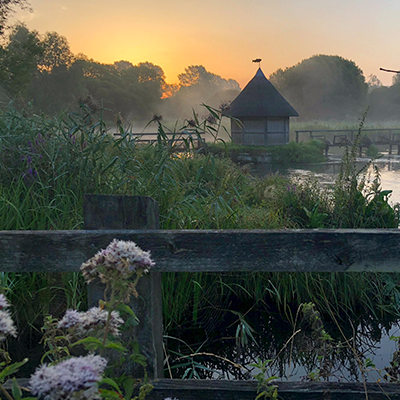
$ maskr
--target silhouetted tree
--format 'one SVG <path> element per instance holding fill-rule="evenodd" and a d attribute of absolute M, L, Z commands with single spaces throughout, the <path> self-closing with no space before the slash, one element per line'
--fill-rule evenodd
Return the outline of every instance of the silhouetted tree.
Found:
<path fill-rule="evenodd" d="M 133 65 L 131 62 L 123 60 L 116 62 L 114 62 L 114 65 L 119 72 L 120 72 L 127 69 L 134 66 Z"/>
<path fill-rule="evenodd" d="M 182 103 L 190 109 L 200 100 L 206 102 L 211 99 L 219 104 L 210 104 L 218 107 L 220 103 L 219 94 L 233 88 L 239 89 L 238 83 L 233 80 L 227 80 L 206 70 L 203 66 L 190 66 L 180 75 L 181 85 L 170 85 L 166 83 L 165 74 L 161 67 L 149 62 L 144 62 L 134 65 L 128 61 L 121 60 L 111 64 L 102 64 L 82 54 L 74 56 L 71 51 L 66 38 L 55 32 L 48 32 L 41 36 L 35 31 L 30 31 L 23 23 L 14 26 L 4 46 L 0 48 L 0 78 L 10 95 L 22 97 L 27 101 L 32 101 L 37 112 L 44 112 L 48 114 L 57 114 L 62 111 L 77 107 L 81 98 L 91 98 L 104 108 L 104 117 L 113 120 L 115 115 L 120 114 L 124 118 L 145 121 L 150 120 L 152 115 L 159 112 L 164 98 L 168 97 L 178 101 L 169 104 L 176 106 Z M 187 93 L 191 94 L 191 98 L 186 96 Z M 227 100 L 224 95 L 223 100 Z"/>
<path fill-rule="evenodd" d="M 19 7 L 22 9 L 29 9 L 29 1 L 27 0 L 0 0 L 0 35 L 3 35 L 7 20 L 10 15 L 14 11 L 15 7 Z"/>
<path fill-rule="evenodd" d="M 368 117 L 373 120 L 400 120 L 400 81 L 389 87 L 383 86 L 373 88 L 370 92 L 368 102 L 369 106 Z"/>
<path fill-rule="evenodd" d="M 16 97 L 21 98 L 25 93 L 37 69 L 38 61 L 43 53 L 38 32 L 29 30 L 24 24 L 18 24 L 13 27 L 6 43 L 4 47 L 0 48 L 0 77 L 2 85 L 11 97 Z"/>
<path fill-rule="evenodd" d="M 43 54 L 39 62 L 39 70 L 42 72 L 46 72 L 50 73 L 54 71 L 53 70 L 61 68 L 65 69 L 70 67 L 72 63 L 73 59 L 73 55 L 71 51 L 67 40 L 64 36 L 60 35 L 56 32 L 46 32 L 44 36 L 41 41 L 41 43 L 43 50 Z"/>
<path fill-rule="evenodd" d="M 204 88 L 208 88 L 211 86 L 217 87 L 221 90 L 240 89 L 239 85 L 236 81 L 231 79 L 227 80 L 217 75 L 206 70 L 204 66 L 200 65 L 185 67 L 185 72 L 178 75 L 179 82 L 182 87 L 199 86 L 203 86 Z"/>
<path fill-rule="evenodd" d="M 382 86 L 384 85 L 382 83 L 376 75 L 372 74 L 370 74 L 367 78 L 366 82 L 369 88 L 370 89 Z"/>
<path fill-rule="evenodd" d="M 303 61 L 292 67 L 278 70 L 270 76 L 270 80 L 299 113 L 301 118 L 310 119 L 320 118 L 331 119 L 341 119 L 355 116 L 360 114 L 365 106 L 368 88 L 362 71 L 354 62 L 338 56 L 317 55 Z"/>
<path fill-rule="evenodd" d="M 393 75 L 392 80 L 392 85 L 394 85 L 398 83 L 399 81 L 400 83 L 400 73 L 395 73 L 397 74 Z"/>
<path fill-rule="evenodd" d="M 227 80 L 216 74 L 207 71 L 205 67 L 200 65 L 186 67 L 184 72 L 178 75 L 179 85 L 178 91 L 176 86 L 169 96 L 164 96 L 167 97 L 163 104 L 163 113 L 177 118 L 189 118 L 192 114 L 192 109 L 198 105 L 204 103 L 218 108 L 222 102 L 228 102 L 234 99 L 240 91 L 240 87 L 237 81 L 231 79 Z"/>

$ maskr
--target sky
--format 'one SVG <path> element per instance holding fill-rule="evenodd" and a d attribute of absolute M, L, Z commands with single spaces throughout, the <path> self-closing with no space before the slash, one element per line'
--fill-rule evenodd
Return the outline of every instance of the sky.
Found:
<path fill-rule="evenodd" d="M 363 71 L 366 77 L 373 73 L 386 85 L 390 85 L 393 74 L 379 71 L 379 67 L 400 70 L 400 56 L 397 52 L 400 35 L 400 0 L 394 0 L 154 0 L 29 0 L 33 11 L 17 11 L 10 22 L 16 21 L 25 22 L 29 28 L 41 32 L 54 31 L 66 37 L 74 54 L 83 53 L 96 61 L 104 63 L 126 60 L 134 64 L 147 61 L 162 66 L 168 83 L 176 83 L 178 74 L 190 65 L 202 65 L 209 71 L 228 79 L 236 79 L 243 88 L 256 72 L 257 65 L 252 64 L 252 59 L 262 58 L 261 66 L 266 76 L 281 68 L 290 67 L 316 54 L 338 55 L 355 62 Z"/>

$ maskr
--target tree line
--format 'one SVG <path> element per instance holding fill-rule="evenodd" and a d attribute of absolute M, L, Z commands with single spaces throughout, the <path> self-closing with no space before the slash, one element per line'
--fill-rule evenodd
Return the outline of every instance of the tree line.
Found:
<path fill-rule="evenodd" d="M 163 68 L 150 62 L 141 62 L 135 65 L 123 59 L 110 64 L 99 63 L 83 54 L 73 54 L 66 38 L 55 32 L 47 32 L 41 36 L 38 31 L 28 29 L 24 24 L 18 23 L 8 29 L 8 33 L 3 36 L 0 52 L 0 99 L 3 105 L 12 100 L 17 107 L 31 106 L 34 111 L 52 115 L 84 105 L 93 110 L 104 109 L 105 116 L 109 121 L 116 117 L 133 121 L 148 121 L 156 114 L 163 114 L 171 118 L 190 118 L 192 108 L 202 103 L 217 107 L 223 102 L 228 103 L 236 97 L 240 91 L 239 83 L 232 79 L 225 79 L 209 71 L 202 65 L 191 65 L 178 75 L 178 84 L 167 84 Z M 342 120 L 358 118 L 369 106 L 369 120 L 400 119 L 400 74 L 396 75 L 390 87 L 384 87 L 376 76 L 365 77 L 362 70 L 352 61 L 338 56 L 316 55 L 285 69 L 279 69 L 269 76 L 270 80 L 299 113 L 301 119 Z"/>
<path fill-rule="evenodd" d="M 395 75 L 391 87 L 383 86 L 381 81 L 373 74 L 365 78 L 363 71 L 352 61 L 339 56 L 315 55 L 291 67 L 284 69 L 279 69 L 269 77 L 270 80 L 299 113 L 302 119 L 341 120 L 350 120 L 361 116 L 368 107 L 368 119 L 373 121 L 394 120 L 400 119 L 400 74 Z"/>
<path fill-rule="evenodd" d="M 203 65 L 189 66 L 178 76 L 179 84 L 167 84 L 163 68 L 150 62 L 142 62 L 134 65 L 128 61 L 122 60 L 109 64 L 100 63 L 82 54 L 72 54 L 67 39 L 56 32 L 48 32 L 43 35 L 34 30 L 29 30 L 23 23 L 12 26 L 0 49 L 0 77 L 3 101 L 11 99 L 19 106 L 25 106 L 30 102 L 35 111 L 51 114 L 57 114 L 63 110 L 72 109 L 82 103 L 93 108 L 104 108 L 109 117 L 117 114 L 125 118 L 148 120 L 155 113 L 165 109 L 171 112 L 188 101 L 197 103 L 210 101 L 214 103 L 213 97 L 223 98 L 226 91 L 238 94 L 240 90 L 239 84 L 233 79 L 227 80 L 206 70 Z"/>

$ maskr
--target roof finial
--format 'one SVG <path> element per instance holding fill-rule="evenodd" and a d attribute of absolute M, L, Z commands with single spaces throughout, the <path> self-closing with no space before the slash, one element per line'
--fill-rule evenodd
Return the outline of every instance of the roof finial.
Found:
<path fill-rule="evenodd" d="M 263 59 L 257 58 L 251 61 L 254 63 L 258 63 L 259 64 L 259 68 L 260 68 L 260 64 L 262 60 Z"/>

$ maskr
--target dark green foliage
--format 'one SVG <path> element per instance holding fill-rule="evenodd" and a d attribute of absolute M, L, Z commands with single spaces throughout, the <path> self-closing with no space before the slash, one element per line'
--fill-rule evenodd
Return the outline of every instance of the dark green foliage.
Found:
<path fill-rule="evenodd" d="M 0 48 L 0 73 L 1 83 L 4 88 L 11 97 L 19 100 L 23 100 L 28 87 L 36 72 L 39 59 L 42 55 L 43 51 L 37 31 L 29 31 L 25 25 L 21 24 L 17 24 L 12 29 L 5 46 Z"/>
<path fill-rule="evenodd" d="M 362 138 L 362 129 L 366 114 L 360 124 L 359 130 L 351 147 L 346 146 L 339 175 L 335 187 L 333 197 L 334 201 L 333 206 L 333 215 L 332 226 L 340 228 L 397 228 L 400 220 L 400 213 L 399 206 L 392 207 L 389 203 L 390 190 L 382 191 L 380 187 L 380 176 L 378 167 L 373 167 L 373 178 L 372 182 L 368 182 L 367 175 L 367 166 L 357 171 L 356 158 L 359 144 Z"/>
<path fill-rule="evenodd" d="M 73 110 L 77 108 L 79 100 L 89 95 L 97 102 L 97 108 L 104 107 L 103 112 L 108 120 L 114 120 L 115 114 L 119 113 L 127 118 L 132 111 L 138 120 L 149 120 L 157 110 L 162 94 L 162 89 L 165 82 L 165 75 L 160 67 L 150 63 L 142 63 L 120 71 L 113 65 L 102 64 L 83 58 L 72 59 L 66 49 L 65 54 L 61 54 L 57 59 L 57 53 L 50 59 L 43 61 L 42 70 L 37 73 L 29 88 L 29 95 L 33 99 L 35 108 L 55 115 L 67 107 Z"/>
<path fill-rule="evenodd" d="M 273 164 L 303 164 L 324 162 L 326 158 L 323 154 L 325 148 L 325 144 L 319 141 L 312 140 L 312 141 L 299 143 L 291 142 L 287 145 L 281 146 L 270 146 L 266 147 L 262 146 L 244 146 L 236 145 L 230 142 L 226 143 L 217 142 L 208 145 L 209 152 L 215 155 L 226 156 L 236 161 L 239 155 L 244 153 L 254 157 L 269 154 Z"/>
<path fill-rule="evenodd" d="M 382 155 L 379 151 L 378 147 L 374 145 L 370 145 L 367 149 L 366 152 L 366 156 L 371 159 L 376 159 L 382 157 Z"/>
<path fill-rule="evenodd" d="M 376 87 L 372 89 L 369 94 L 368 104 L 370 105 L 369 118 L 377 121 L 398 120 L 400 116 L 400 82 L 395 81 L 393 85 L 389 87 L 383 86 Z"/>
<path fill-rule="evenodd" d="M 10 99 L 19 107 L 26 107 L 29 102 L 37 114 L 43 112 L 49 115 L 57 115 L 65 110 L 76 111 L 83 100 L 89 96 L 96 105 L 96 109 L 102 108 L 104 117 L 107 121 L 128 120 L 129 124 L 135 123 L 145 124 L 155 113 L 166 112 L 174 118 L 179 118 L 183 108 L 189 116 L 192 107 L 200 101 L 211 101 L 217 108 L 222 101 L 232 100 L 239 92 L 239 84 L 233 80 L 228 80 L 205 70 L 204 66 L 190 66 L 180 76 L 180 85 L 167 85 L 164 72 L 161 67 L 150 62 L 142 62 L 135 65 L 123 60 L 110 64 L 102 64 L 81 54 L 75 55 L 71 52 L 67 39 L 56 32 L 47 32 L 42 36 L 36 31 L 31 31 L 23 24 L 15 24 L 0 50 L 0 74 L 3 102 L 8 103 Z M 22 4 L 23 0 L 10 3 Z M 0 24 L 1 22 L 1 3 L 0 5 Z"/>
<path fill-rule="evenodd" d="M 303 142 L 297 143 L 292 141 L 288 144 L 284 146 L 274 146 L 270 149 L 269 153 L 271 154 L 273 163 L 288 164 L 292 163 L 296 164 L 311 163 L 315 163 L 324 162 L 326 159 L 324 155 L 325 146 L 324 142 L 313 140 L 309 142 Z"/>
<path fill-rule="evenodd" d="M 258 229 L 353 227 L 398 227 L 398 212 L 387 203 L 389 193 L 379 190 L 379 174 L 371 188 L 364 179 L 362 188 L 357 183 L 360 176 L 354 168 L 354 149 L 349 149 L 340 178 L 342 183 L 333 192 L 322 188 L 314 181 L 289 179 L 278 175 L 257 179 L 245 174 L 228 159 L 208 153 L 200 154 L 188 143 L 187 152 L 177 153 L 175 144 L 166 139 L 166 128 L 158 122 L 158 141 L 153 145 L 139 146 L 131 135 L 119 125 L 119 136 L 109 135 L 100 110 L 94 113 L 88 98 L 78 113 L 64 114 L 57 119 L 31 114 L 29 109 L 21 112 L 11 109 L 0 114 L 0 229 L 78 229 L 82 227 L 82 193 L 142 195 L 151 196 L 159 202 L 162 229 Z M 333 312 L 344 318 L 352 312 L 362 312 L 366 307 L 376 316 L 397 312 L 400 285 L 398 276 L 371 274 L 225 274 L 171 274 L 163 275 L 164 318 L 166 329 L 171 332 L 178 326 L 193 322 L 212 330 L 218 326 L 222 310 L 230 310 L 244 314 L 255 305 L 274 313 L 282 313 L 290 322 L 300 302 L 314 302 L 321 314 L 328 315 Z M 61 282 L 51 276 L 20 276 L 3 274 L 2 287 L 10 291 L 13 304 L 23 311 L 19 319 L 25 327 L 27 317 L 32 327 L 40 326 L 44 315 L 59 303 L 53 300 L 60 295 L 62 307 L 67 303 L 76 306 L 85 304 L 84 297 L 75 295 L 81 291 L 81 282 L 75 277 Z M 41 305 L 31 312 L 32 295 L 42 299 Z M 247 319 L 238 317 L 243 326 Z"/>
<path fill-rule="evenodd" d="M 280 69 L 270 76 L 270 80 L 297 111 L 302 119 L 345 119 L 359 114 L 366 101 L 368 88 L 362 71 L 354 62 L 338 56 L 316 55 L 284 70 Z"/>
<path fill-rule="evenodd" d="M 68 42 L 66 38 L 60 35 L 56 32 L 46 32 L 42 38 L 41 43 L 43 50 L 43 54 L 38 63 L 38 69 L 42 72 L 47 72 L 51 73 L 54 69 L 61 68 L 66 69 L 70 67 L 73 59 L 73 55 L 70 50 Z"/>

